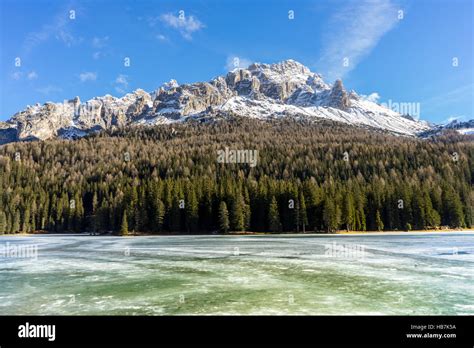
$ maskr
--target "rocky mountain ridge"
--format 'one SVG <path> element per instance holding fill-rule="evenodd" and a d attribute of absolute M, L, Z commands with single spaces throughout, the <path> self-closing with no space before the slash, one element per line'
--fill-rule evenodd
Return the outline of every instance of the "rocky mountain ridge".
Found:
<path fill-rule="evenodd" d="M 287 60 L 276 64 L 253 63 L 246 69 L 235 69 L 224 76 L 219 76 L 209 81 L 181 85 L 172 80 L 151 93 L 138 89 L 120 98 L 107 95 L 83 102 L 77 97 L 62 103 L 53 103 L 37 104 L 17 113 L 9 120 L 0 124 L 0 143 L 25 140 L 44 140 L 56 137 L 73 137 L 82 136 L 93 131 L 123 126 L 164 124 L 184 121 L 190 118 L 210 117 L 214 114 L 229 114 L 263 119 L 279 117 L 302 117 L 314 119 L 327 119 L 354 125 L 383 129 L 396 134 L 413 135 L 431 128 L 426 122 L 414 120 L 364 98 L 353 91 L 348 92 L 340 79 L 332 85 L 325 83 L 320 75 L 312 72 L 305 66 L 293 60 Z"/>

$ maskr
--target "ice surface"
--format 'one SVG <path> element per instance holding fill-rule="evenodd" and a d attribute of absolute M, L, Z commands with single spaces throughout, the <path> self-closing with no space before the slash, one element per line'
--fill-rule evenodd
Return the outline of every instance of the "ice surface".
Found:
<path fill-rule="evenodd" d="M 147 237 L 51 236 L 0 237 L 0 245 L 38 246 L 38 258 L 19 258 L 0 254 L 0 313 L 37 315 L 54 314 L 154 315 L 215 314 L 310 314 L 314 315 L 385 314 L 415 315 L 424 314 L 474 314 L 474 233 L 340 235 L 325 236 L 307 235 L 255 236 L 159 236 Z M 330 254 L 330 250 L 342 250 L 346 253 Z"/>

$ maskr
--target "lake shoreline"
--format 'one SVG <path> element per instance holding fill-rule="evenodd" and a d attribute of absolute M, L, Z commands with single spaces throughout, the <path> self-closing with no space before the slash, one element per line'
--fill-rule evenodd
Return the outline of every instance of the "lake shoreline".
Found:
<path fill-rule="evenodd" d="M 347 231 L 343 230 L 332 233 L 310 232 L 301 233 L 289 232 L 271 233 L 273 232 L 233 232 L 225 234 L 199 234 L 173 233 L 162 234 L 140 233 L 131 233 L 125 236 L 121 236 L 109 233 L 99 234 L 93 234 L 90 232 L 68 233 L 53 233 L 47 232 L 27 233 L 5 234 L 0 235 L 1 236 L 23 237 L 55 235 L 66 236 L 85 236 L 136 237 L 146 237 L 185 236 L 266 236 L 363 236 L 372 235 L 376 236 L 391 235 L 409 235 L 432 234 L 441 234 L 439 235 L 458 233 L 474 233 L 474 229 L 447 229 L 445 230 L 423 230 L 401 231 Z"/>

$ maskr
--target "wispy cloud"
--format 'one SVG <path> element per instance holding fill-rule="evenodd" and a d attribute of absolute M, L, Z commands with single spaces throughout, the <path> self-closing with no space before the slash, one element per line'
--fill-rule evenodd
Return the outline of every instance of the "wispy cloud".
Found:
<path fill-rule="evenodd" d="M 52 93 L 62 92 L 62 89 L 56 86 L 52 85 L 47 85 L 47 86 L 36 89 L 36 91 L 42 94 L 47 95 L 54 94 Z"/>
<path fill-rule="evenodd" d="M 115 80 L 114 83 L 115 90 L 119 93 L 123 94 L 126 93 L 129 86 L 128 77 L 127 75 L 119 74 Z"/>
<path fill-rule="evenodd" d="M 106 46 L 109 39 L 109 37 L 107 36 L 103 37 L 94 37 L 92 40 L 92 46 L 95 48 L 103 48 Z"/>
<path fill-rule="evenodd" d="M 76 38 L 72 33 L 69 27 L 69 25 L 73 20 L 69 18 L 69 15 L 67 11 L 63 11 L 56 16 L 55 16 L 52 22 L 44 25 L 37 31 L 31 32 L 27 35 L 24 41 L 23 45 L 24 49 L 28 52 L 42 43 L 45 42 L 51 38 L 55 38 L 57 40 L 61 42 L 68 47 L 73 45 L 82 41 L 82 38 Z"/>
<path fill-rule="evenodd" d="M 55 35 L 55 37 L 57 40 L 62 42 L 65 46 L 70 47 L 75 44 L 80 42 L 83 40 L 80 38 L 76 38 L 69 30 L 65 28 L 61 28 Z"/>
<path fill-rule="evenodd" d="M 187 16 L 183 15 L 177 16 L 171 13 L 167 13 L 160 16 L 160 20 L 168 26 L 179 31 L 183 38 L 187 40 L 192 40 L 192 34 L 204 28 L 206 26 L 202 22 L 197 19 L 197 17 L 191 16 Z"/>
<path fill-rule="evenodd" d="M 91 81 L 95 81 L 97 78 L 97 73 L 91 72 L 84 72 L 80 74 L 79 73 L 79 78 L 81 82 Z"/>
<path fill-rule="evenodd" d="M 323 38 L 323 47 L 320 60 L 318 64 L 321 69 L 326 72 L 327 77 L 331 80 L 342 77 L 356 67 L 374 48 L 383 36 L 392 29 L 393 29 L 398 21 L 398 10 L 401 10 L 390 0 L 352 0 L 335 13 L 330 19 L 327 34 Z"/>
<path fill-rule="evenodd" d="M 93 54 L 93 59 L 97 60 L 98 59 L 106 55 L 103 50 L 107 47 L 109 38 L 108 36 L 103 36 L 105 37 L 95 37 L 91 40 L 91 44 L 94 49 L 96 50 Z"/>
<path fill-rule="evenodd" d="M 11 74 L 11 78 L 15 80 L 20 80 L 23 74 L 21 71 L 16 71 Z"/>
<path fill-rule="evenodd" d="M 225 69 L 228 71 L 231 71 L 237 68 L 241 68 L 244 69 L 248 67 L 248 66 L 252 64 L 251 60 L 246 58 L 233 55 L 231 55 L 227 57 Z"/>
<path fill-rule="evenodd" d="M 474 83 L 469 83 L 444 93 L 437 95 L 422 102 L 423 105 L 426 110 L 433 110 L 440 107 L 448 105 L 452 105 L 455 103 L 459 103 L 464 102 L 469 100 L 473 103 L 474 91 Z"/>
<path fill-rule="evenodd" d="M 24 77 L 29 80 L 34 80 L 38 78 L 38 74 L 34 71 L 30 71 L 29 73 L 25 73 L 21 71 L 16 71 L 11 74 L 11 78 L 18 81 L 19 80 L 20 80 Z"/>
<path fill-rule="evenodd" d="M 28 80 L 34 80 L 38 78 L 38 74 L 34 71 L 32 71 L 28 73 L 27 76 Z"/>
<path fill-rule="evenodd" d="M 165 42 L 169 41 L 167 37 L 165 35 L 161 34 L 157 34 L 156 37 L 159 41 Z"/>

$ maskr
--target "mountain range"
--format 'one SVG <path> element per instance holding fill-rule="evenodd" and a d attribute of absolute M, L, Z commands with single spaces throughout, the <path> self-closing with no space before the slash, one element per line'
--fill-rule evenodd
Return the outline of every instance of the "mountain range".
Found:
<path fill-rule="evenodd" d="M 67 138 L 81 137 L 91 132 L 137 125 L 154 125 L 185 121 L 198 118 L 208 119 L 215 117 L 238 116 L 265 119 L 288 117 L 311 119 L 315 121 L 325 119 L 371 129 L 383 130 L 397 135 L 414 136 L 420 135 L 427 136 L 439 133 L 443 128 L 399 113 L 372 101 L 354 91 L 347 91 L 341 80 L 336 80 L 332 85 L 324 82 L 321 75 L 311 72 L 309 68 L 293 60 L 287 60 L 274 64 L 253 63 L 245 69 L 237 68 L 223 76 L 219 76 L 207 82 L 200 82 L 189 84 L 179 84 L 174 80 L 164 84 L 155 91 L 149 92 L 139 89 L 120 98 L 107 95 L 82 102 L 79 97 L 59 103 L 48 102 L 31 106 L 15 114 L 7 122 L 0 122 L 0 144 L 17 141 L 32 140 L 44 140 L 58 137 Z M 463 129 L 462 123 L 458 123 L 453 129 Z"/>

